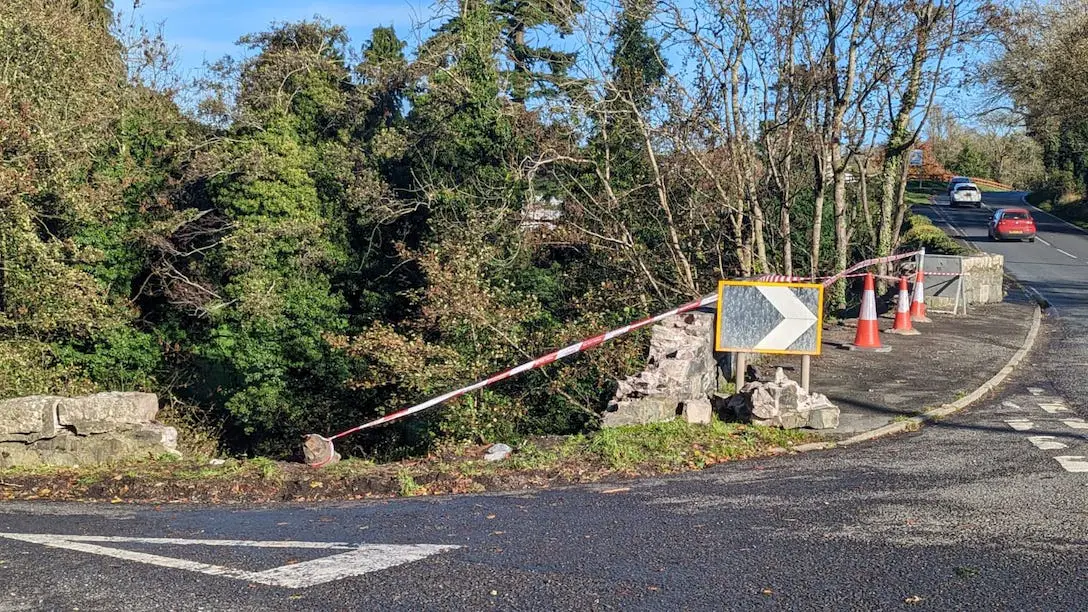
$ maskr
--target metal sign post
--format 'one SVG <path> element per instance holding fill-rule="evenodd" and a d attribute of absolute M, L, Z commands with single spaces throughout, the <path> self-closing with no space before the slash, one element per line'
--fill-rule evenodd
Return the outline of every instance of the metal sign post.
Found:
<path fill-rule="evenodd" d="M 811 356 L 820 354 L 821 346 L 824 286 L 819 284 L 797 283 L 777 283 L 754 281 L 720 281 L 718 291 L 718 305 L 715 341 L 716 350 L 737 353 L 737 391 L 743 386 L 747 353 L 785 354 L 802 355 L 802 385 L 807 391 Z"/>

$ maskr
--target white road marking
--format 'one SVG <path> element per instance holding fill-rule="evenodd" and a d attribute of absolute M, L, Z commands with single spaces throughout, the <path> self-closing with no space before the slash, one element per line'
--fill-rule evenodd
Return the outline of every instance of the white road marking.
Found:
<path fill-rule="evenodd" d="M 1061 420 L 1064 424 L 1074 429 L 1088 429 L 1088 422 L 1086 422 L 1082 419 L 1075 419 Z"/>
<path fill-rule="evenodd" d="M 1084 472 L 1088 472 L 1088 459 L 1083 456 L 1059 456 L 1054 458 L 1066 471 L 1075 473 Z"/>
<path fill-rule="evenodd" d="M 1044 393 L 1044 389 L 1039 388 L 1035 387 L 1028 387 L 1028 389 L 1027 389 L 1030 394 L 1034 396 L 1038 396 Z"/>
<path fill-rule="evenodd" d="M 1066 444 L 1056 441 L 1054 436 L 1033 436 L 1028 438 L 1029 441 L 1038 448 L 1042 450 L 1057 450 L 1067 448 Z"/>
<path fill-rule="evenodd" d="M 1069 257 L 1075 259 L 1079 259 L 1074 255 L 1062 249 L 1058 248 L 1056 250 L 1061 253 Z"/>
<path fill-rule="evenodd" d="M 1062 412 L 1068 412 L 1071 410 L 1060 401 L 1053 403 L 1045 403 L 1041 402 L 1038 404 L 1040 408 L 1047 412 L 1051 414 Z"/>
<path fill-rule="evenodd" d="M 1049 246 L 1053 246 L 1051 243 L 1042 238 L 1037 236 L 1037 240 L 1045 245 Z"/>
<path fill-rule="evenodd" d="M 1004 401 L 1002 405 L 1005 407 L 1013 409 L 1020 409 L 1021 407 L 1015 403 L 1011 401 Z"/>
<path fill-rule="evenodd" d="M 1019 418 L 1017 419 L 1006 419 L 1005 422 L 1013 429 L 1019 431 L 1027 431 L 1033 428 L 1034 423 L 1026 419 Z"/>
<path fill-rule="evenodd" d="M 284 588 L 303 588 L 384 569 L 420 560 L 431 555 L 459 548 L 455 545 L 433 545 L 351 544 L 336 542 L 213 540 L 41 534 L 0 533 L 0 537 L 56 548 L 71 550 L 175 569 L 179 569 Z M 129 543 L 171 545 L 191 545 L 272 548 L 298 548 L 344 550 L 349 551 L 303 562 L 291 564 L 257 572 L 98 545 L 90 542 L 122 544 Z"/>

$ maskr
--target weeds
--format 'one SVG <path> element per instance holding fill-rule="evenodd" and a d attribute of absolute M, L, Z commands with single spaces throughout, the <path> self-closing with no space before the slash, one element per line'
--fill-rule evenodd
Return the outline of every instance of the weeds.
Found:
<path fill-rule="evenodd" d="M 406 469 L 400 469 L 397 474 L 397 480 L 399 487 L 399 491 L 401 496 L 407 497 L 419 495 L 425 492 L 425 488 L 417 484 L 411 473 Z"/>

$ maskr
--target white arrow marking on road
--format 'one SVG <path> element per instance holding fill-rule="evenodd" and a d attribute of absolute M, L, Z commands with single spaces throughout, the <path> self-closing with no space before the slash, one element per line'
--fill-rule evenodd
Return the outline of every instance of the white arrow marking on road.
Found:
<path fill-rule="evenodd" d="M 1066 425 L 1075 429 L 1088 429 L 1088 423 L 1083 420 L 1084 419 L 1071 419 L 1061 421 Z"/>
<path fill-rule="evenodd" d="M 1088 472 L 1088 460 L 1083 456 L 1059 456 L 1054 458 L 1067 472 Z"/>
<path fill-rule="evenodd" d="M 1055 441 L 1055 436 L 1034 436 L 1027 438 L 1031 443 L 1041 450 L 1055 450 L 1067 448 L 1066 444 Z"/>
<path fill-rule="evenodd" d="M 0 537 L 58 548 L 100 555 L 175 569 L 180 569 L 267 585 L 288 588 L 303 588 L 384 569 L 420 560 L 431 555 L 459 548 L 454 545 L 433 545 L 351 544 L 334 542 L 216 540 L 39 534 L 0 533 Z M 342 553 L 256 572 L 181 559 L 96 545 L 91 542 L 120 544 L 127 543 L 169 545 L 193 545 L 237 547 L 347 550 Z"/>
<path fill-rule="evenodd" d="M 1039 403 L 1040 408 L 1049 413 L 1054 414 L 1060 412 L 1068 412 L 1070 409 L 1060 402 L 1054 403 Z"/>
<path fill-rule="evenodd" d="M 1025 431 L 1029 430 L 1033 427 L 1033 423 L 1026 419 L 1019 418 L 1017 419 L 1010 419 L 1004 420 L 1008 425 L 1015 430 L 1020 431 Z"/>
<path fill-rule="evenodd" d="M 789 287 L 759 286 L 757 288 L 767 301 L 771 303 L 777 309 L 784 319 L 753 348 L 761 350 L 787 350 L 796 340 L 816 323 L 817 319 L 815 314 L 803 303 L 799 300 Z"/>

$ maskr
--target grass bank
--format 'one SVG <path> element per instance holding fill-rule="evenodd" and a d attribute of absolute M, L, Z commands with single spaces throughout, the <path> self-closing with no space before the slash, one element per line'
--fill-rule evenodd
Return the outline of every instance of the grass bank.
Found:
<path fill-rule="evenodd" d="M 1056 190 L 1044 189 L 1030 193 L 1027 197 L 1028 203 L 1088 231 L 1088 202 L 1080 193 L 1063 193 Z"/>
<path fill-rule="evenodd" d="M 518 490 L 579 483 L 621 481 L 630 477 L 668 474 L 699 469 L 719 463 L 788 452 L 790 447 L 812 439 L 812 433 L 716 421 L 708 426 L 690 425 L 682 421 L 609 429 L 581 436 L 526 439 L 504 461 L 490 462 L 482 460 L 486 446 L 447 447 L 425 458 L 382 464 L 352 458 L 319 470 L 300 464 L 258 459 L 220 461 L 203 458 L 176 459 L 170 456 L 94 467 L 43 467 L 0 470 L 0 500 L 63 500 L 158 503 L 221 503 L 304 502 Z"/>

